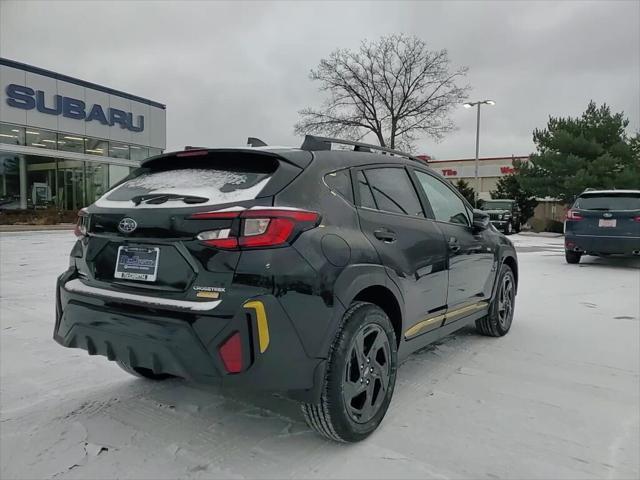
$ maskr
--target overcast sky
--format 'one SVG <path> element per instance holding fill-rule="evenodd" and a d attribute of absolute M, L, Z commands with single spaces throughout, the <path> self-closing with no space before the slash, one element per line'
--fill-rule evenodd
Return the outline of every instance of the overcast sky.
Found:
<path fill-rule="evenodd" d="M 419 35 L 433 49 L 447 48 L 453 64 L 469 66 L 468 82 L 472 86 L 471 99 L 495 99 L 496 106 L 482 109 L 480 156 L 520 155 L 532 152 L 531 130 L 545 125 L 548 116 L 580 115 L 591 98 L 627 114 L 632 132 L 640 129 L 640 1 L 474 2 L 268 2 L 84 2 L 0 0 L 0 56 L 56 71 L 158 101 L 167 104 L 167 149 L 181 148 L 185 145 L 224 146 L 245 144 L 247 136 L 257 136 L 271 144 L 299 146 L 301 140 L 292 133 L 300 108 L 319 104 L 323 96 L 308 78 L 309 70 L 336 47 L 357 48 L 361 40 L 398 32 Z M 475 112 L 459 107 L 452 116 L 458 128 L 438 144 L 428 138 L 420 139 L 418 151 L 440 159 L 473 157 L 475 145 Z"/>

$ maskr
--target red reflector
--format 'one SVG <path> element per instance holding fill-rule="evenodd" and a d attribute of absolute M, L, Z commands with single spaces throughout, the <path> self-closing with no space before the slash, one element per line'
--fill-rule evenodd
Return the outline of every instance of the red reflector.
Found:
<path fill-rule="evenodd" d="M 242 369 L 242 347 L 241 338 L 239 332 L 235 332 L 232 336 L 227 339 L 219 348 L 219 354 L 226 370 L 230 373 L 239 373 Z"/>
<path fill-rule="evenodd" d="M 568 210 L 566 215 L 566 219 L 569 220 L 582 220 L 583 218 L 577 211 L 573 210 Z"/>
<path fill-rule="evenodd" d="M 208 150 L 189 150 L 191 151 L 180 152 L 176 154 L 176 157 L 188 157 L 199 156 L 203 156 L 208 154 Z"/>
<path fill-rule="evenodd" d="M 206 245 L 224 249 L 234 249 L 238 247 L 238 239 L 235 237 L 228 238 L 213 239 L 205 240 L 201 241 Z"/>

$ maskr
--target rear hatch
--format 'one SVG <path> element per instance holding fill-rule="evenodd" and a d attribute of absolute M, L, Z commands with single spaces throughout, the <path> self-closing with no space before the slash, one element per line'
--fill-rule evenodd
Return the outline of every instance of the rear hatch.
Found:
<path fill-rule="evenodd" d="M 82 258 L 75 261 L 86 284 L 131 293 L 161 296 L 169 299 L 193 301 L 218 298 L 230 285 L 240 254 L 238 249 L 217 248 L 226 236 L 233 236 L 238 227 L 237 212 L 262 206 L 269 207 L 273 204 L 273 196 L 301 172 L 301 167 L 271 152 L 253 152 L 241 150 L 204 150 L 181 152 L 152 159 L 108 192 L 82 213 L 81 228 L 84 233 Z M 202 214 L 211 211 L 219 212 L 213 216 Z"/>
<path fill-rule="evenodd" d="M 640 237 L 640 192 L 621 191 L 617 192 L 602 192 L 584 193 L 576 201 L 568 214 L 566 225 L 566 232 L 578 235 L 621 237 Z"/>

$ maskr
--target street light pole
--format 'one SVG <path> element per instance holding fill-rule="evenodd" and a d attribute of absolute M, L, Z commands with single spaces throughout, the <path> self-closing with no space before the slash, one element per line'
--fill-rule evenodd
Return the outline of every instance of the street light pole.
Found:
<path fill-rule="evenodd" d="M 480 188 L 479 171 L 479 143 L 480 121 L 480 110 L 481 104 L 479 101 L 477 104 L 477 122 L 476 137 L 475 160 L 475 184 L 474 207 L 477 208 L 478 206 L 478 201 Z"/>
<path fill-rule="evenodd" d="M 475 176 L 474 207 L 477 208 L 478 204 L 480 188 L 479 169 L 479 143 L 480 121 L 480 108 L 482 104 L 495 105 L 495 102 L 492 100 L 483 100 L 481 101 L 465 103 L 464 106 L 466 108 L 471 108 L 476 105 L 477 109 L 476 144 L 475 153 Z"/>

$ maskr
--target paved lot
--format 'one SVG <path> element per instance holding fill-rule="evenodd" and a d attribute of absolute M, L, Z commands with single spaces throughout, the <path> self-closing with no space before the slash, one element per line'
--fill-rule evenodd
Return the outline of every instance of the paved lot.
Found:
<path fill-rule="evenodd" d="M 156 384 L 132 378 L 104 358 L 90 357 L 82 351 L 61 348 L 52 341 L 55 276 L 65 268 L 73 237 L 70 232 L 0 234 L 0 466 L 0 478 L 248 478 L 384 478 L 638 478 L 640 474 L 640 261 L 587 259 L 577 266 L 564 264 L 561 238 L 518 235 L 512 237 L 519 251 L 521 280 L 513 329 L 504 339 L 489 339 L 466 330 L 414 355 L 401 367 L 394 399 L 382 427 L 368 440 L 354 446 L 336 445 L 309 432 L 295 403 L 269 395 L 245 394 L 174 381 Z"/>

